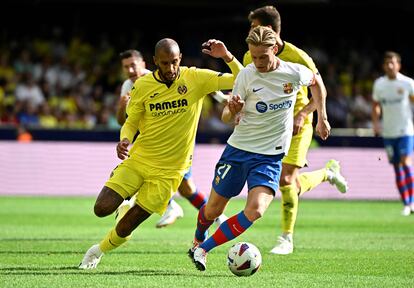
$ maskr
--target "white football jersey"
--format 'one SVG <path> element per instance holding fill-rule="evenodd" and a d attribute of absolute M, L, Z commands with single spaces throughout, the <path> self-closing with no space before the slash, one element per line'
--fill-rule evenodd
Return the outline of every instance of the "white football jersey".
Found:
<path fill-rule="evenodd" d="M 131 79 L 127 78 L 123 83 L 121 87 L 121 92 L 120 96 L 122 96 L 129 92 L 132 88 L 134 83 Z M 152 73 L 150 70 L 146 69 L 144 69 L 144 71 L 141 77 L 147 74 Z"/>
<path fill-rule="evenodd" d="M 121 92 L 120 96 L 122 96 L 126 94 L 132 89 L 134 82 L 128 78 L 129 79 L 126 79 L 123 83 L 121 87 Z"/>
<path fill-rule="evenodd" d="M 386 138 L 395 138 L 405 136 L 409 136 L 414 134 L 413 121 L 413 116 L 410 103 L 410 95 L 414 95 L 414 80 L 398 72 L 396 79 L 389 79 L 386 75 L 379 78 L 374 82 L 373 91 L 373 99 L 380 103 L 382 111 L 383 134 L 382 136 Z"/>
<path fill-rule="evenodd" d="M 259 73 L 253 63 L 250 64 L 240 71 L 236 79 L 233 91 L 233 95 L 239 95 L 245 101 L 245 105 L 241 113 L 241 120 L 228 140 L 228 144 L 236 148 L 250 152 L 268 155 L 275 155 L 288 152 L 293 132 L 293 112 L 296 99 L 296 95 L 301 86 L 311 86 L 314 82 L 314 73 L 306 67 L 300 64 L 286 62 L 278 59 L 279 65 L 277 69 L 273 71 L 264 73 Z"/>

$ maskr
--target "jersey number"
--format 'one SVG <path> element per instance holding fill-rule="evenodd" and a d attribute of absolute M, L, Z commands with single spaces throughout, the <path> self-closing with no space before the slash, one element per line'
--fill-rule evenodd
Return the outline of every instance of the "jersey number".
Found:
<path fill-rule="evenodd" d="M 221 180 L 222 178 L 223 180 L 229 171 L 231 167 L 231 165 L 229 164 L 223 164 L 223 165 L 218 167 L 217 170 L 217 174 L 221 176 Z"/>

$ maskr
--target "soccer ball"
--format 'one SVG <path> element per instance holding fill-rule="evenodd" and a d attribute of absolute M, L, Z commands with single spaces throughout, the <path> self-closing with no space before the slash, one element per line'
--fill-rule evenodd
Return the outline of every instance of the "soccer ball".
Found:
<path fill-rule="evenodd" d="M 254 245 L 250 243 L 246 242 L 240 242 L 235 244 L 229 249 L 227 259 L 227 264 L 231 272 L 237 276 L 250 276 L 254 274 L 260 267 L 262 262 L 262 257 L 260 252 L 258 248 Z"/>

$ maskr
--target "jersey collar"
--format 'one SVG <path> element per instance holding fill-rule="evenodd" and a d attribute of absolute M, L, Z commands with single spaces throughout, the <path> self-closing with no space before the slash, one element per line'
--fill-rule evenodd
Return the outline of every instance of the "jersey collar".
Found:
<path fill-rule="evenodd" d="M 179 66 L 178 73 L 178 74 L 175 80 L 173 81 L 165 81 L 161 80 L 161 78 L 159 74 L 159 70 L 158 69 L 152 73 L 155 80 L 160 83 L 165 84 L 169 89 L 175 81 L 180 78 L 180 68 Z"/>

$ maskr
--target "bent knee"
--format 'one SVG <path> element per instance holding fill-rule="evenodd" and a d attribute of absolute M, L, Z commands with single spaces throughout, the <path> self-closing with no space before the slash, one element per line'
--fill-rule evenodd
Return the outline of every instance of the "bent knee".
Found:
<path fill-rule="evenodd" d="M 103 205 L 100 203 L 95 203 L 94 210 L 95 215 L 98 217 L 105 217 L 111 214 L 115 211 L 116 207 L 114 210 L 114 208 L 109 206 Z"/>

